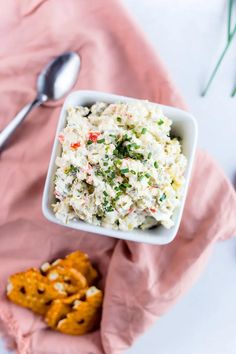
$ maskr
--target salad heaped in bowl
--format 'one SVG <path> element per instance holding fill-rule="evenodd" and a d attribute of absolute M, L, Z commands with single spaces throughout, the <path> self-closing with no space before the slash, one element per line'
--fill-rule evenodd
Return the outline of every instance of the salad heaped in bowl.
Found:
<path fill-rule="evenodd" d="M 110 104 L 98 102 L 89 107 L 82 106 L 70 107 L 67 111 L 67 122 L 65 127 L 58 136 L 62 147 L 61 155 L 57 157 L 56 162 L 57 168 L 54 181 L 56 202 L 52 206 L 57 218 L 65 224 L 72 219 L 78 219 L 94 225 L 123 230 L 132 230 L 136 228 L 147 229 L 160 224 L 167 228 L 173 226 L 172 214 L 180 203 L 182 192 L 182 187 L 185 181 L 184 174 L 187 165 L 187 161 L 181 150 L 181 142 L 179 138 L 171 136 L 171 127 L 172 121 L 165 116 L 159 106 L 146 101 L 136 101 L 127 103 L 116 103 Z"/>

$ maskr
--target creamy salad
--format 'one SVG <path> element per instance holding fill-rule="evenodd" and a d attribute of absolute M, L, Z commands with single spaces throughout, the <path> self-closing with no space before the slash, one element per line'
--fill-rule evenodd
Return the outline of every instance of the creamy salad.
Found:
<path fill-rule="evenodd" d="M 69 108 L 67 114 L 67 125 L 58 137 L 62 147 L 61 156 L 57 157 L 56 162 L 57 168 L 55 176 L 55 192 L 56 202 L 53 206 L 56 217 L 64 223 L 72 219 L 79 219 L 92 224 L 115 229 L 126 230 L 132 230 L 136 228 L 147 229 L 160 224 L 167 228 L 173 226 L 172 214 L 180 203 L 187 160 L 181 152 L 181 142 L 179 138 L 171 137 L 171 120 L 166 117 L 158 105 L 145 101 L 134 101 L 130 103 L 121 103 L 107 104 L 99 101 L 89 108 L 80 106 Z"/>

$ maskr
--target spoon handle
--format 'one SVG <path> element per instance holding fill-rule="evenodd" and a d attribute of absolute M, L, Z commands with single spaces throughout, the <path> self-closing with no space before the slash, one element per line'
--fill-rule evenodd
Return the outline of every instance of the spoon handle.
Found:
<path fill-rule="evenodd" d="M 32 102 L 21 109 L 19 113 L 15 116 L 7 126 L 1 131 L 0 136 L 0 150 L 1 150 L 3 146 L 17 128 L 23 121 L 33 108 L 38 106 L 40 105 L 47 100 L 47 96 L 43 95 L 38 95 Z"/>

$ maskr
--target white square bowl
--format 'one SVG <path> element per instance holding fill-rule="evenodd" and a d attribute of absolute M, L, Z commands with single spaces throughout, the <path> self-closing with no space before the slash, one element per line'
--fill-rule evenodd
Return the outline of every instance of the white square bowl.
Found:
<path fill-rule="evenodd" d="M 60 131 L 66 126 L 66 115 L 68 107 L 78 105 L 89 106 L 98 101 L 102 101 L 107 103 L 136 101 L 138 99 L 94 91 L 74 91 L 66 99 L 62 108 L 58 123 L 46 180 L 43 194 L 42 207 L 44 216 L 50 221 L 73 229 L 82 230 L 93 233 L 98 234 L 98 237 L 106 235 L 107 236 L 128 240 L 153 244 L 166 244 L 172 241 L 176 236 L 180 223 L 189 184 L 192 167 L 196 148 L 197 136 L 197 125 L 195 119 L 191 114 L 176 108 L 158 104 L 162 109 L 165 115 L 173 121 L 172 132 L 177 136 L 182 137 L 182 146 L 183 152 L 188 161 L 187 168 L 185 172 L 185 176 L 186 180 L 181 201 L 181 205 L 176 209 L 172 218 L 174 222 L 174 226 L 170 229 L 166 229 L 161 225 L 155 228 L 147 230 L 136 229 L 132 231 L 126 231 L 114 230 L 89 224 L 83 221 L 77 220 L 73 220 L 65 224 L 61 223 L 54 215 L 51 204 L 55 203 L 53 178 L 56 170 L 55 159 L 61 152 L 61 145 L 57 138 Z"/>

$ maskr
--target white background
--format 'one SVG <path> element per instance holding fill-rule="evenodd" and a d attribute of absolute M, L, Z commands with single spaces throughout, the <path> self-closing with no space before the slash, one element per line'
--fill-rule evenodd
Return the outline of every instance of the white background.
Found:
<path fill-rule="evenodd" d="M 224 43 L 226 35 L 227 0 L 123 0 L 131 11 L 156 50 L 164 61 L 174 81 L 182 93 L 190 109 L 197 119 L 199 126 L 199 146 L 209 151 L 223 168 L 230 179 L 234 182 L 236 167 L 236 98 L 230 98 L 230 93 L 236 82 L 236 37 L 206 98 L 199 97 L 201 90 L 220 49 Z M 132 348 L 124 354 L 236 354 L 236 239 L 216 245 L 207 267 L 197 283 L 179 303 L 146 333 L 138 339 Z M 4 350 L 0 340 L 0 354 L 6 354 Z"/>

